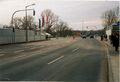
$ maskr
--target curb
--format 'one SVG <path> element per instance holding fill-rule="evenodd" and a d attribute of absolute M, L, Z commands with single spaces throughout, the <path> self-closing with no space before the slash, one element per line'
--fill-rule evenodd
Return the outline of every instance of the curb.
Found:
<path fill-rule="evenodd" d="M 105 49 L 106 49 L 106 53 L 107 63 L 107 82 L 114 82 L 113 72 L 112 68 L 110 55 L 109 50 L 109 48 L 107 48 L 112 46 L 108 45 L 110 44 L 104 41 L 101 42 L 97 37 L 96 41 L 97 40 L 104 45 Z"/>
<path fill-rule="evenodd" d="M 114 82 L 113 72 L 112 68 L 110 55 L 109 52 L 108 45 L 104 44 L 107 46 L 105 46 L 107 51 L 107 61 L 108 73 L 108 82 Z"/>

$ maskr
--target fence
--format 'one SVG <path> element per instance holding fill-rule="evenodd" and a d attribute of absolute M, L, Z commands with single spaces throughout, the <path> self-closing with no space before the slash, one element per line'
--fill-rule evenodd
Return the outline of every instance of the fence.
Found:
<path fill-rule="evenodd" d="M 15 29 L 14 33 L 13 30 L 14 29 L 0 29 L 0 44 L 10 44 L 15 43 L 26 42 L 26 31 L 24 30 Z M 30 30 L 28 30 L 28 41 L 31 42 L 29 41 L 34 41 L 45 40 L 46 38 L 45 39 L 45 34 L 38 32 L 35 33 L 34 31 Z"/>

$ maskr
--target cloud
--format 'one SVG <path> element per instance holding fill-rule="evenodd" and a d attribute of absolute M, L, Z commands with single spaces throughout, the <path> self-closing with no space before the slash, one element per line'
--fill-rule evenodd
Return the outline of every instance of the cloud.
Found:
<path fill-rule="evenodd" d="M 75 22 L 69 23 L 69 26 L 75 30 L 96 30 L 96 28 L 99 29 L 103 29 L 102 22 L 100 19 L 96 19 L 98 20 L 85 21 Z M 89 28 L 90 29 L 87 28 L 88 26 Z"/>
<path fill-rule="evenodd" d="M 25 9 L 25 6 L 30 4 L 35 3 L 36 5 L 28 8 L 34 8 L 36 11 L 36 17 L 35 15 L 36 22 L 38 22 L 38 18 L 40 18 L 40 16 L 41 12 L 45 9 L 51 9 L 52 11 L 53 12 L 59 16 L 59 18 L 60 18 L 64 21 L 68 23 L 68 24 L 75 29 L 81 29 L 81 21 L 84 20 L 86 25 L 84 26 L 91 25 L 96 25 L 100 26 L 101 24 L 100 20 L 101 20 L 100 16 L 101 16 L 103 12 L 107 10 L 117 6 L 119 5 L 118 1 L 87 1 L 71 0 L 63 0 L 65 1 L 61 0 L 2 0 L 0 3 L 0 19 L 4 19 L 2 20 L 0 20 L 0 24 L 9 24 L 9 23 L 11 19 L 11 17 L 14 11 L 18 10 Z M 20 12 L 16 14 L 14 15 L 16 16 L 25 16 L 25 14 L 24 12 Z M 32 15 L 32 12 L 28 12 L 28 14 Z"/>

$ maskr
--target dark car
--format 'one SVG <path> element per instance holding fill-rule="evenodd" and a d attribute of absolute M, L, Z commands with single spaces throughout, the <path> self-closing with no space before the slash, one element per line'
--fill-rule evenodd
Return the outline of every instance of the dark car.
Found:
<path fill-rule="evenodd" d="M 86 37 L 86 35 L 83 35 L 82 38 L 85 39 Z"/>
<path fill-rule="evenodd" d="M 93 34 L 92 36 L 91 34 L 90 38 L 94 38 Z"/>

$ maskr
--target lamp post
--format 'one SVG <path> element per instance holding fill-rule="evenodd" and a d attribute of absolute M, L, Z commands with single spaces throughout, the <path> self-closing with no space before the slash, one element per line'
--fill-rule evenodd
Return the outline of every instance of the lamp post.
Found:
<path fill-rule="evenodd" d="M 84 24 L 84 20 L 82 20 L 82 30 L 83 32 Z"/>
<path fill-rule="evenodd" d="M 36 4 L 33 4 L 25 6 L 25 10 L 26 20 L 26 42 L 28 42 L 28 34 L 27 21 L 27 8 L 31 6 L 34 6 Z"/>

